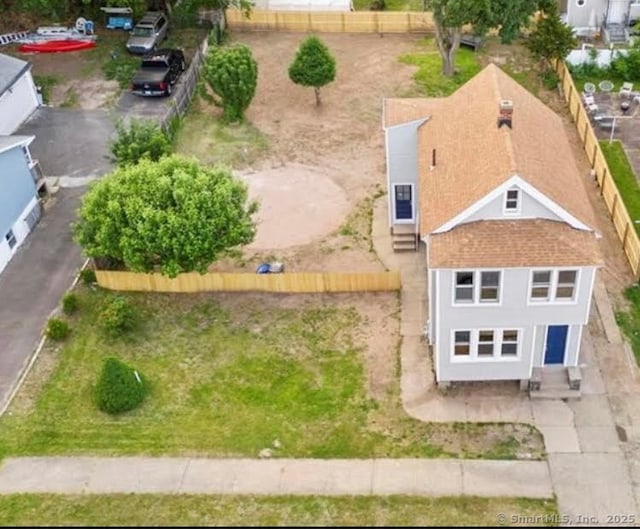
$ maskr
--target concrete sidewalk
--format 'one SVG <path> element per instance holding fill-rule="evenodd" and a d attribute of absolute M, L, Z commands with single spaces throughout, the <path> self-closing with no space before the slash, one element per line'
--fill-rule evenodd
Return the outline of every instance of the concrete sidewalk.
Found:
<path fill-rule="evenodd" d="M 119 493 L 303 495 L 391 495 L 398 494 L 440 496 L 497 496 L 504 497 L 553 498 L 553 491 L 546 461 L 430 460 L 416 459 L 319 460 L 315 459 L 271 459 L 267 460 L 239 459 L 161 458 L 130 457 L 114 458 L 78 457 L 8 458 L 0 469 L 0 494 L 28 493 L 96 494 Z"/>

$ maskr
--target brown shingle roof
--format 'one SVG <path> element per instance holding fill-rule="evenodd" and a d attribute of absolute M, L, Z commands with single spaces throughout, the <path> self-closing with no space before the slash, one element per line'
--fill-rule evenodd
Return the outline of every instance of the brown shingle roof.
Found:
<path fill-rule="evenodd" d="M 450 231 L 429 235 L 429 266 L 433 268 L 525 267 L 542 266 L 581 266 L 602 264 L 597 241 L 593 232 L 575 229 L 563 222 L 540 219 L 521 219 L 519 220 L 493 220 L 472 222 L 459 225 Z"/>
<path fill-rule="evenodd" d="M 421 233 L 426 234 L 435 230 L 514 175 L 518 175 L 526 181 L 588 226 L 595 226 L 594 215 L 584 188 L 583 179 L 577 170 L 574 157 L 560 117 L 496 66 L 491 64 L 447 98 L 386 100 L 384 108 L 384 124 L 389 126 L 430 116 L 430 120 L 419 128 L 419 164 L 421 203 Z M 513 129 L 497 126 L 499 102 L 505 99 L 513 101 Z M 430 171 L 432 149 L 436 149 L 436 168 Z"/>

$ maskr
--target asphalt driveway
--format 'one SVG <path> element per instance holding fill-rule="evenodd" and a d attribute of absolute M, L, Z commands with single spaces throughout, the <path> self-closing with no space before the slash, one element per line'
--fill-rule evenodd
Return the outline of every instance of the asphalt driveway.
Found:
<path fill-rule="evenodd" d="M 34 134 L 36 138 L 31 146 L 32 155 L 39 160 L 45 176 L 59 177 L 60 189 L 46 201 L 42 219 L 23 244 L 0 276 L 0 410 L 3 410 L 15 386 L 41 338 L 46 321 L 58 305 L 62 296 L 70 286 L 83 261 L 81 250 L 72 240 L 71 223 L 76 219 L 76 211 L 87 182 L 109 171 L 111 167 L 107 157 L 107 144 L 114 129 L 112 120 L 106 112 L 42 107 L 15 134 Z"/>

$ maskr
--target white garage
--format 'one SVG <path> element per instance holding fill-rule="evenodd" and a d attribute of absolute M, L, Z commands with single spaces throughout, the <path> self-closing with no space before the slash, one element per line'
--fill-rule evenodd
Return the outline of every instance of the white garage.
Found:
<path fill-rule="evenodd" d="M 40 99 L 31 72 L 31 66 L 28 62 L 0 53 L 0 135 L 12 134 L 33 112 L 40 105 Z"/>

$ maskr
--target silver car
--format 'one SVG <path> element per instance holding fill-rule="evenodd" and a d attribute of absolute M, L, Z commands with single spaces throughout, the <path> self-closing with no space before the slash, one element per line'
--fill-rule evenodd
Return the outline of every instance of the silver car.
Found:
<path fill-rule="evenodd" d="M 127 50 L 131 53 L 138 54 L 145 54 L 151 51 L 166 38 L 169 25 L 168 20 L 165 14 L 161 12 L 147 12 L 136 24 L 130 34 L 131 35 L 126 45 Z"/>

